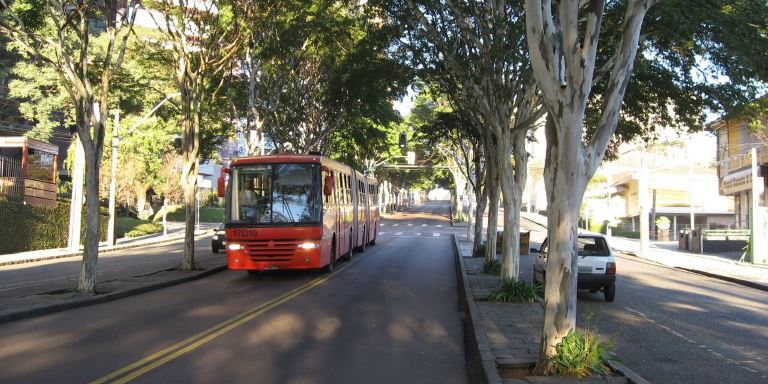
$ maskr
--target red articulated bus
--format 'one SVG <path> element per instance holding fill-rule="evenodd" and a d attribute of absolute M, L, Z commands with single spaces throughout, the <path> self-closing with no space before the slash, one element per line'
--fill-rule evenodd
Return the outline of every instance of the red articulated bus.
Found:
<path fill-rule="evenodd" d="M 252 272 L 268 270 L 301 269 L 321 269 L 331 273 L 338 258 L 351 259 L 353 250 L 363 250 L 368 245 L 375 245 L 380 223 L 378 182 L 339 162 L 317 155 L 270 155 L 234 159 L 228 168 L 223 169 L 218 185 L 220 196 L 225 197 L 225 222 L 227 262 L 229 268 Z M 225 183 L 224 174 L 229 174 L 229 182 Z"/>

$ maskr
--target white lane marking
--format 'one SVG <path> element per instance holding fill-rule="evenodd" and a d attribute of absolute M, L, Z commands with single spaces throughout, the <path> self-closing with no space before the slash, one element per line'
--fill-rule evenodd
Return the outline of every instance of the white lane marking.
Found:
<path fill-rule="evenodd" d="M 433 237 L 438 237 L 441 235 L 438 233 L 433 233 Z"/>
<path fill-rule="evenodd" d="M 435 226 L 439 228 L 443 226 L 441 225 L 437 225 L 438 226 Z"/>
<path fill-rule="evenodd" d="M 403 234 L 403 232 L 397 232 L 396 231 L 395 236 L 399 236 Z"/>
<path fill-rule="evenodd" d="M 427 227 L 429 225 L 425 224 L 420 225 L 423 227 Z"/>
<path fill-rule="evenodd" d="M 382 235 L 388 233 L 386 232 L 381 231 L 377 233 L 380 235 Z"/>
<path fill-rule="evenodd" d="M 380 226 L 386 226 L 386 224 L 385 223 L 381 223 Z"/>
<path fill-rule="evenodd" d="M 747 366 L 741 364 L 745 363 L 749 363 L 752 361 L 739 361 L 728 358 L 705 345 L 699 344 L 698 343 L 665 325 L 659 323 L 641 312 L 625 306 L 626 310 L 643 318 L 650 323 L 655 325 L 680 338 L 691 344 L 698 346 L 698 347 L 707 351 L 712 355 L 738 367 L 754 373 L 759 373 L 759 371 Z"/>
<path fill-rule="evenodd" d="M 409 227 L 414 226 L 412 225 L 414 224 L 410 223 L 406 225 Z"/>
<path fill-rule="evenodd" d="M 394 227 L 400 226 L 398 225 L 400 224 L 396 223 L 391 225 Z"/>
<path fill-rule="evenodd" d="M 415 237 L 416 236 L 420 236 L 423 234 L 421 233 L 416 233 Z"/>

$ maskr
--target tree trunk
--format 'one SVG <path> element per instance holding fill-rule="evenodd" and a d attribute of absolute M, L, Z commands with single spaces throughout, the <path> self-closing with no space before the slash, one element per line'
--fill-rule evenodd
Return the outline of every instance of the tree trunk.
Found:
<path fill-rule="evenodd" d="M 482 244 L 483 232 L 483 226 L 485 213 L 488 203 L 487 187 L 482 189 L 480 180 L 481 180 L 480 170 L 476 163 L 476 169 L 478 174 L 475 191 L 477 202 L 475 214 L 474 240 L 473 247 L 473 256 L 479 256 L 479 248 Z"/>
<path fill-rule="evenodd" d="M 86 147 L 85 151 L 86 167 L 85 171 L 86 181 L 86 223 L 84 252 L 81 267 L 81 272 L 76 287 L 76 291 L 82 293 L 94 293 L 98 256 L 98 247 L 100 238 L 99 223 L 100 225 L 99 194 L 99 183 L 98 179 L 99 161 L 95 156 L 93 149 Z"/>
<path fill-rule="evenodd" d="M 488 220 L 486 250 L 485 258 L 486 262 L 494 260 L 496 256 L 496 245 L 498 220 L 499 194 L 498 177 L 496 163 L 493 150 L 489 148 L 486 158 L 490 160 L 486 163 L 486 186 L 488 197 Z"/>
<path fill-rule="evenodd" d="M 499 176 L 503 196 L 504 216 L 504 229 L 502 243 L 503 277 L 518 277 L 520 266 L 519 226 L 522 201 L 522 194 L 524 186 L 527 158 L 525 150 L 526 130 L 519 130 L 513 133 L 508 130 L 504 131 L 503 145 L 500 145 L 499 151 L 502 155 L 497 158 L 499 169 L 503 170 Z"/>
<path fill-rule="evenodd" d="M 548 211 L 548 233 L 549 243 L 545 293 L 545 313 L 539 361 L 546 361 L 546 357 L 555 353 L 555 346 L 576 326 L 576 292 L 578 267 L 577 244 L 579 212 L 587 181 L 581 134 L 583 126 L 580 114 L 562 110 L 560 116 L 550 116 L 547 120 L 547 157 L 544 174 L 547 193 Z"/>
<path fill-rule="evenodd" d="M 181 90 L 183 103 L 182 108 L 183 117 L 182 124 L 182 136 L 183 162 L 181 178 L 181 184 L 184 194 L 184 199 L 186 207 L 184 254 L 181 263 L 181 271 L 195 271 L 194 245 L 195 223 L 197 183 L 199 154 L 200 148 L 199 138 L 200 116 L 200 101 L 202 97 L 199 86 L 194 79 L 186 79 Z"/>

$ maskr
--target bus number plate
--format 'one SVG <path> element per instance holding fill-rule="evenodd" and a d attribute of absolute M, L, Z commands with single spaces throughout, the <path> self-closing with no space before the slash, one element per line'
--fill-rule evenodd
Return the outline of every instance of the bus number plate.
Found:
<path fill-rule="evenodd" d="M 267 266 L 266 265 L 265 270 L 277 270 L 280 268 L 277 266 Z"/>

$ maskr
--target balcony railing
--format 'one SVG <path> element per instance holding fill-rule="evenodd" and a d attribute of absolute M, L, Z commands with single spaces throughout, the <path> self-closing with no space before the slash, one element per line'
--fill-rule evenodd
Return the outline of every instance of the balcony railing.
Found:
<path fill-rule="evenodd" d="M 729 154 L 727 150 L 722 150 L 722 158 L 719 159 L 719 174 L 721 178 L 737 170 L 744 169 L 751 167 L 751 156 L 749 150 L 744 153 Z M 768 154 L 768 149 L 762 147 L 757 149 L 757 159 L 764 160 Z M 762 162 L 759 160 L 758 164 Z"/>
<path fill-rule="evenodd" d="M 0 195 L 3 195 L 14 198 L 19 198 L 23 197 L 24 191 L 24 182 L 22 172 L 21 162 L 17 160 L 4 156 L 0 156 Z"/>

